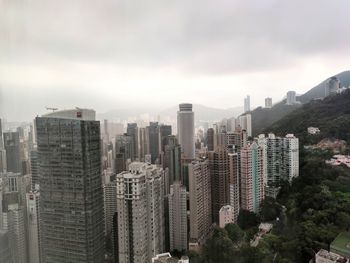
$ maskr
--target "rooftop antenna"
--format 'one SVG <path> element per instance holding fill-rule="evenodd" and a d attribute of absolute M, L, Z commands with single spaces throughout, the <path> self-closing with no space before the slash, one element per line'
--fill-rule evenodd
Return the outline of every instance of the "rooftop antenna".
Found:
<path fill-rule="evenodd" d="M 52 110 L 50 111 L 54 112 L 58 110 L 58 108 L 50 107 L 46 107 L 46 110 Z"/>

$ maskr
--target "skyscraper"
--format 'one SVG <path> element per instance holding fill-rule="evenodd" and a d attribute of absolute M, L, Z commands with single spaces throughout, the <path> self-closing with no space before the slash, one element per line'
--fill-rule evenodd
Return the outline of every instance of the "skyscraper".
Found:
<path fill-rule="evenodd" d="M 213 128 L 209 128 L 207 131 L 207 147 L 208 151 L 213 151 L 214 149 L 214 139 L 215 133 Z"/>
<path fill-rule="evenodd" d="M 104 224 L 103 195 L 101 177 L 100 123 L 95 120 L 95 111 L 77 108 L 76 109 L 55 112 L 36 118 L 39 172 L 40 176 L 40 238 L 42 246 L 41 251 L 41 258 L 43 262 L 104 262 Z"/>
<path fill-rule="evenodd" d="M 150 122 L 150 125 L 146 128 L 148 128 L 149 141 L 149 145 L 151 157 L 151 160 L 152 164 L 155 164 L 158 159 L 159 162 L 160 138 L 159 127 L 158 122 Z"/>
<path fill-rule="evenodd" d="M 139 131 L 139 143 L 140 147 L 139 156 L 139 160 L 143 162 L 144 160 L 145 162 L 145 156 L 149 154 L 150 148 L 149 141 L 148 128 L 140 128 Z"/>
<path fill-rule="evenodd" d="M 132 140 L 133 140 L 132 136 L 126 135 L 128 134 L 124 134 L 122 135 L 117 135 L 115 139 L 115 169 L 116 173 L 119 173 L 126 170 L 126 162 L 129 158 L 131 160 L 133 157 L 133 144 Z"/>
<path fill-rule="evenodd" d="M 0 149 L 3 149 L 4 148 L 3 139 L 3 133 L 2 124 L 2 120 L 0 117 Z"/>
<path fill-rule="evenodd" d="M 241 128 L 241 129 L 246 130 L 248 136 L 252 136 L 252 125 L 251 114 L 249 113 L 247 114 L 246 114 L 239 116 L 239 124 Z"/>
<path fill-rule="evenodd" d="M 172 133 L 172 126 L 170 125 L 165 125 L 163 124 L 159 126 L 160 142 L 160 152 L 164 152 L 165 151 L 165 147 L 168 143 L 168 139 L 169 137 Z"/>
<path fill-rule="evenodd" d="M 169 206 L 169 215 L 170 249 L 172 251 L 176 250 L 181 251 L 187 250 L 188 241 L 187 238 L 187 196 L 186 187 L 182 186 L 180 182 L 176 182 L 170 186 L 170 193 L 168 198 Z"/>
<path fill-rule="evenodd" d="M 171 135 L 167 137 L 167 145 L 165 145 L 164 163 L 163 168 L 168 168 L 169 170 L 169 185 L 173 184 L 173 182 L 177 181 L 181 181 L 181 147 L 177 142 L 177 140 L 175 136 Z"/>
<path fill-rule="evenodd" d="M 240 173 L 239 166 L 239 154 L 237 153 L 228 153 L 228 157 L 229 179 L 229 203 L 230 205 L 233 209 L 233 216 L 234 222 L 236 222 L 239 214 L 240 206 Z"/>
<path fill-rule="evenodd" d="M 144 163 L 134 162 L 129 165 L 129 171 L 123 172 L 117 175 L 116 179 L 117 185 L 117 214 L 116 221 L 118 239 L 114 253 L 118 253 L 119 263 L 127 263 L 150 262 L 153 257 L 158 254 L 164 252 L 165 237 L 164 228 L 164 171 L 156 166 Z"/>
<path fill-rule="evenodd" d="M 241 149 L 241 208 L 255 213 L 259 212 L 260 205 L 264 197 L 264 184 L 263 161 L 263 149 L 257 145 L 254 141 L 251 145 L 247 145 Z"/>
<path fill-rule="evenodd" d="M 4 140 L 4 147 L 6 151 L 7 169 L 8 173 L 9 172 L 19 173 L 22 172 L 21 158 L 20 153 L 20 144 L 19 133 L 17 132 L 6 132 L 3 134 Z"/>
<path fill-rule="evenodd" d="M 248 94 L 247 96 L 244 100 L 244 112 L 246 113 L 251 111 L 250 104 L 250 97 Z"/>
<path fill-rule="evenodd" d="M 0 229 L 0 262 L 3 263 L 13 263 L 13 259 L 11 253 L 10 246 L 9 242 L 8 231 L 7 231 Z"/>
<path fill-rule="evenodd" d="M 192 104 L 186 103 L 184 103 L 179 105 L 179 110 L 177 113 L 177 134 L 179 142 L 181 146 L 183 157 L 183 158 L 188 159 L 193 159 L 195 158 L 195 154 L 194 125 L 194 113 L 192 110 Z"/>
<path fill-rule="evenodd" d="M 325 96 L 333 95 L 338 93 L 340 89 L 340 83 L 339 79 L 335 76 L 329 78 L 325 84 Z"/>
<path fill-rule="evenodd" d="M 40 241 L 39 218 L 39 205 L 40 193 L 37 191 L 32 191 L 29 193 L 27 193 L 26 198 L 27 205 L 26 206 L 27 210 L 26 214 L 27 218 L 27 227 L 28 247 L 28 263 L 41 263 L 40 256 Z"/>
<path fill-rule="evenodd" d="M 209 166 L 208 160 L 202 159 L 193 161 L 188 165 L 189 181 L 190 221 L 190 231 L 189 242 L 193 244 L 203 244 L 207 238 L 210 232 L 212 223 L 211 184 Z"/>
<path fill-rule="evenodd" d="M 272 98 L 268 97 L 266 98 L 265 99 L 265 108 L 272 108 Z"/>
<path fill-rule="evenodd" d="M 217 223 L 219 222 L 219 211 L 221 207 L 229 204 L 230 197 L 229 174 L 229 168 L 228 155 L 226 149 L 222 146 L 208 153 L 209 159 L 209 166 L 211 181 L 212 209 L 213 221 Z"/>
<path fill-rule="evenodd" d="M 138 132 L 138 128 L 137 123 L 128 123 L 127 126 L 127 135 L 129 135 L 132 139 L 132 150 L 133 148 L 132 155 L 132 161 L 137 160 L 139 155 L 139 145 Z"/>

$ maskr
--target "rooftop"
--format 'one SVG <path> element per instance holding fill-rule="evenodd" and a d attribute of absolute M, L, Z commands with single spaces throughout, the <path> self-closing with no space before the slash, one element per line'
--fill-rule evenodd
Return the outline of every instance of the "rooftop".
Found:
<path fill-rule="evenodd" d="M 331 251 L 334 252 L 338 253 L 343 256 L 348 257 L 350 257 L 350 232 L 343 232 L 342 234 L 341 232 L 331 244 Z"/>

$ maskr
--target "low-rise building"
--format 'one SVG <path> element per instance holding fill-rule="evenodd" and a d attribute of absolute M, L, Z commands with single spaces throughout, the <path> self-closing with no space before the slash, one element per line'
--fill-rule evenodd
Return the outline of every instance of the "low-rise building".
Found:
<path fill-rule="evenodd" d="M 315 262 L 318 263 L 349 263 L 349 260 L 335 253 L 333 253 L 323 249 L 322 249 L 316 254 L 315 258 Z"/>
<path fill-rule="evenodd" d="M 186 256 L 181 257 L 180 261 L 178 258 L 174 257 L 172 257 L 170 253 L 161 253 L 163 254 L 159 254 L 152 258 L 152 263 L 188 263 L 190 262 L 188 257 Z"/>
<path fill-rule="evenodd" d="M 315 135 L 320 133 L 320 129 L 316 127 L 308 127 L 307 130 L 308 134 Z"/>

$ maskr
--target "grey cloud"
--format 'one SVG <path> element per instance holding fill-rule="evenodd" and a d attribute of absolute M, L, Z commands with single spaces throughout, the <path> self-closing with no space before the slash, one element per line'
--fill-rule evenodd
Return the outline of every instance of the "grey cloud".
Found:
<path fill-rule="evenodd" d="M 291 65 L 300 57 L 323 53 L 331 54 L 347 49 L 350 44 L 350 24 L 347 13 L 350 8 L 350 2 L 346 0 L 334 1 L 323 0 L 301 1 L 260 0 L 250 1 L 227 0 L 213 1 L 176 1 L 102 0 L 98 1 L 86 0 L 67 1 L 27 0 L 3 1 L 0 29 L 2 40 L 0 46 L 5 58 L 15 60 L 17 55 L 36 60 L 41 56 L 64 57 L 68 59 L 80 61 L 107 61 L 124 66 L 161 67 L 165 65 L 190 73 L 229 73 L 264 70 Z"/>

